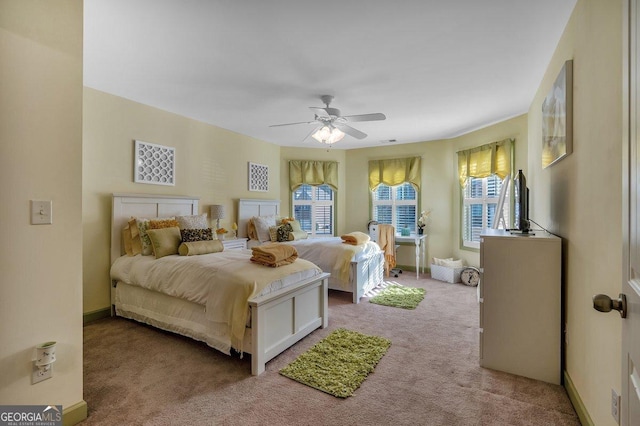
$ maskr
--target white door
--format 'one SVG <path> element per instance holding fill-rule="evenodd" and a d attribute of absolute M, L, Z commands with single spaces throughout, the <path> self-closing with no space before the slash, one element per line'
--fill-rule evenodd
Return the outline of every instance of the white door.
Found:
<path fill-rule="evenodd" d="M 628 52 L 630 69 L 628 87 L 628 127 L 624 125 L 625 140 L 628 144 L 623 144 L 623 175 L 626 183 L 623 187 L 623 212 L 626 216 L 623 224 L 628 243 L 623 246 L 623 257 L 624 261 L 622 291 L 627 300 L 627 318 L 622 321 L 622 341 L 621 420 L 621 424 L 627 426 L 640 424 L 640 217 L 640 198 L 637 193 L 640 189 L 640 116 L 640 96 L 638 92 L 640 87 L 640 0 L 629 0 Z"/>

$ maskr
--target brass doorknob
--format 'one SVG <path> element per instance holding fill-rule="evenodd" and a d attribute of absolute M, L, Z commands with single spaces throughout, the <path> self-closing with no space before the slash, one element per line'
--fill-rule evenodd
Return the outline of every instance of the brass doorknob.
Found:
<path fill-rule="evenodd" d="M 595 310 L 602 312 L 609 312 L 612 310 L 617 310 L 622 318 L 626 318 L 627 314 L 627 302 L 625 294 L 619 294 L 619 298 L 614 300 L 608 296 L 603 294 L 600 294 L 593 296 L 593 306 Z"/>

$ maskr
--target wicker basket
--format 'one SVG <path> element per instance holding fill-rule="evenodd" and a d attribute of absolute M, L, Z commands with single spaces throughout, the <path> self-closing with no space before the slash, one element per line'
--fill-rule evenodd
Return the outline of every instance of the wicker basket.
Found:
<path fill-rule="evenodd" d="M 431 277 L 434 279 L 446 282 L 453 283 L 457 283 L 461 282 L 460 276 L 461 272 L 466 268 L 464 267 L 460 267 L 456 268 L 437 265 L 431 263 Z"/>

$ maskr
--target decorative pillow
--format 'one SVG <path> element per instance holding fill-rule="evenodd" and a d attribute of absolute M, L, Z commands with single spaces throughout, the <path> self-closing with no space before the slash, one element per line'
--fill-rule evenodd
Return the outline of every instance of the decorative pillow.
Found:
<path fill-rule="evenodd" d="M 277 232 L 276 241 L 279 242 L 289 241 L 290 240 L 289 236 L 291 232 L 291 228 L 290 224 L 286 223 L 277 227 Z"/>
<path fill-rule="evenodd" d="M 302 231 L 293 231 L 289 232 L 289 241 L 299 240 L 308 238 L 308 233 L 305 231 L 300 230 Z"/>
<path fill-rule="evenodd" d="M 174 220 L 176 217 L 167 217 L 165 218 L 156 218 L 152 219 L 144 218 L 132 218 L 130 222 L 130 229 L 131 227 L 131 222 L 135 220 L 138 231 L 139 236 L 141 243 L 141 253 L 144 255 L 153 255 L 153 248 L 151 242 L 147 233 L 147 230 L 151 229 L 150 224 L 152 220 L 158 224 L 162 221 L 167 220 Z"/>
<path fill-rule="evenodd" d="M 180 229 L 203 229 L 210 228 L 207 217 L 207 213 L 202 213 L 204 214 L 198 215 L 176 216 Z"/>
<path fill-rule="evenodd" d="M 125 252 L 128 256 L 134 256 L 141 253 L 142 248 L 138 230 L 137 225 L 135 219 L 131 219 L 125 227 L 122 232 L 122 239 Z"/>
<path fill-rule="evenodd" d="M 127 256 L 133 256 L 131 234 L 130 229 L 128 224 L 122 231 L 122 237 L 124 249 Z"/>
<path fill-rule="evenodd" d="M 273 226 L 269 227 L 270 241 L 273 242 L 277 242 L 278 240 L 278 230 L 284 225 L 280 225 L 278 226 Z"/>
<path fill-rule="evenodd" d="M 202 241 L 184 242 L 179 245 L 178 251 L 181 256 L 187 256 L 221 252 L 224 250 L 224 244 L 219 240 L 208 240 L 206 241 Z"/>
<path fill-rule="evenodd" d="M 177 227 L 168 227 L 170 228 L 152 229 L 148 229 L 147 233 L 150 239 L 156 259 L 169 255 L 178 254 L 178 249 L 181 242 L 180 229 Z"/>
<path fill-rule="evenodd" d="M 136 219 L 134 218 L 129 220 L 128 224 L 131 240 L 132 247 L 132 251 L 133 255 L 141 254 L 142 250 L 142 243 Z"/>
<path fill-rule="evenodd" d="M 181 236 L 182 242 L 187 242 L 204 241 L 213 240 L 213 232 L 211 228 L 204 229 L 180 229 Z"/>
<path fill-rule="evenodd" d="M 149 229 L 159 229 L 173 227 L 178 227 L 179 225 L 177 220 L 172 218 L 168 218 L 170 219 L 151 219 L 149 222 Z"/>
<path fill-rule="evenodd" d="M 291 227 L 293 232 L 299 232 L 301 231 L 307 233 L 301 229 L 301 226 L 298 220 L 292 219 L 287 222 Z"/>
<path fill-rule="evenodd" d="M 144 255 L 153 255 L 153 248 L 147 232 L 149 228 L 149 219 L 142 219 L 138 218 L 136 221 L 137 227 L 141 241 L 141 253 Z"/>
<path fill-rule="evenodd" d="M 253 221 L 253 218 L 252 218 L 248 220 L 247 225 L 247 235 L 250 240 L 258 240 L 258 236 L 256 230 L 255 225 Z"/>
<path fill-rule="evenodd" d="M 269 216 L 263 216 L 253 217 L 253 222 L 255 226 L 258 239 L 260 242 L 270 241 L 269 227 L 276 226 L 276 215 L 271 215 Z"/>

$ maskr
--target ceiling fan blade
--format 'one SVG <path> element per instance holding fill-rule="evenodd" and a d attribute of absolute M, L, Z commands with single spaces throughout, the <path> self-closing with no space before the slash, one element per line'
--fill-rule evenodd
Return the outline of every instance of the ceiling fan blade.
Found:
<path fill-rule="evenodd" d="M 329 115 L 326 110 L 326 108 L 318 107 L 309 107 L 314 113 L 316 115 L 320 117 L 329 117 Z"/>
<path fill-rule="evenodd" d="M 339 117 L 340 115 L 340 110 L 336 108 L 328 107 L 309 107 L 315 114 L 321 117 Z"/>
<path fill-rule="evenodd" d="M 318 125 L 302 139 L 303 142 L 307 140 L 309 138 L 324 125 Z"/>
<path fill-rule="evenodd" d="M 342 116 L 343 119 L 344 117 L 347 121 L 351 122 L 374 121 L 385 120 L 386 118 L 385 114 L 379 113 L 373 113 L 369 114 L 353 115 Z"/>
<path fill-rule="evenodd" d="M 334 121 L 333 125 L 340 130 L 347 134 L 348 134 L 353 137 L 359 139 L 363 139 L 367 137 L 367 134 L 364 133 L 354 128 L 343 123 L 335 122 Z"/>
<path fill-rule="evenodd" d="M 277 127 L 294 125 L 305 124 L 313 124 L 317 122 L 314 120 L 315 121 L 298 122 L 281 124 L 271 125 L 268 127 Z"/>

